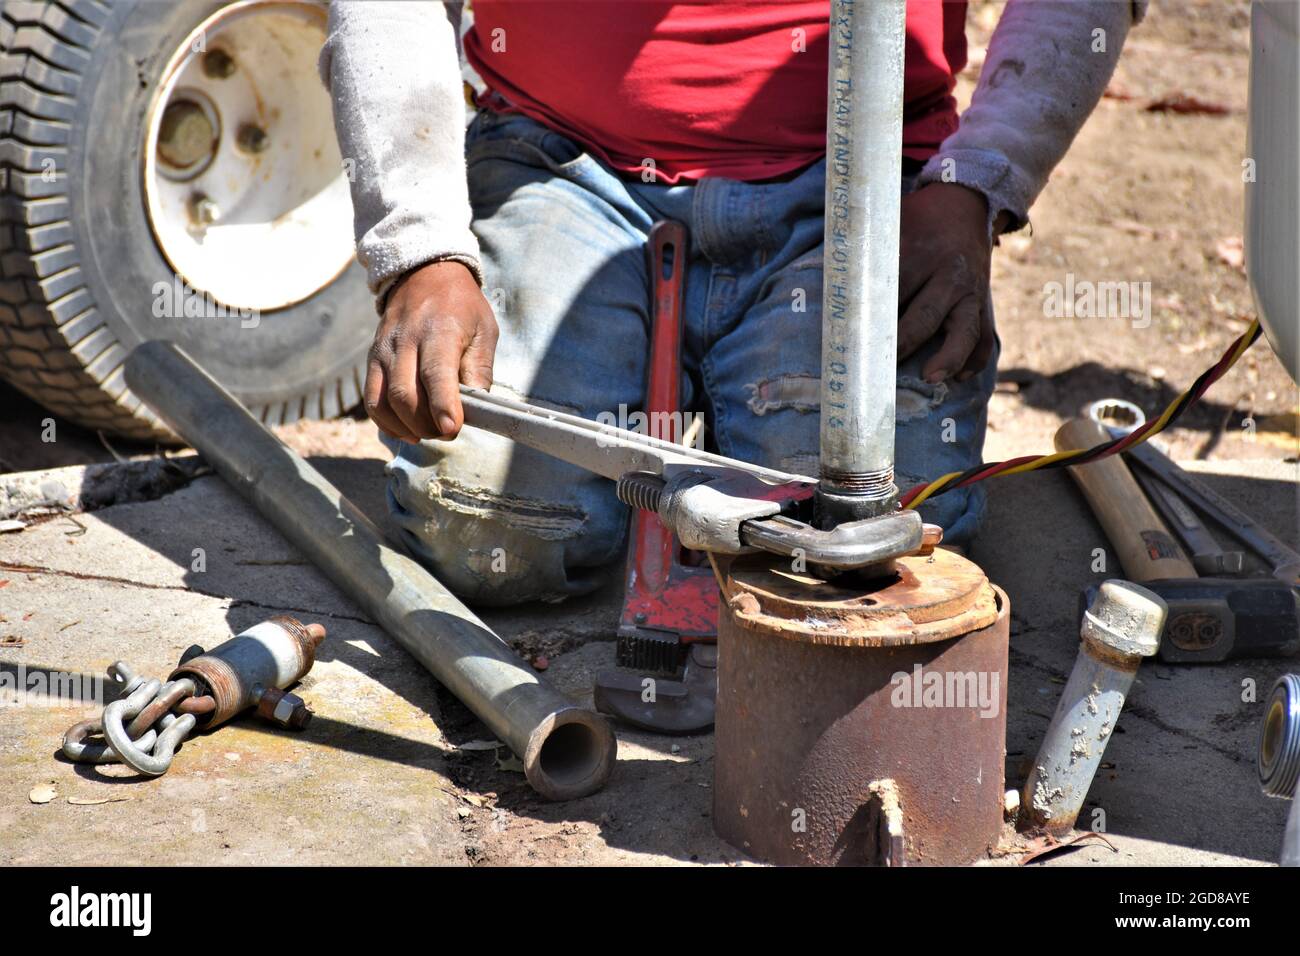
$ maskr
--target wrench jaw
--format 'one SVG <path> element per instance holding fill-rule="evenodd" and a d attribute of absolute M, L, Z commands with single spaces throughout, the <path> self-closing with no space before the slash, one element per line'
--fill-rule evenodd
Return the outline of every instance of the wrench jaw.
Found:
<path fill-rule="evenodd" d="M 713 553 L 740 554 L 756 549 L 805 558 L 809 565 L 839 571 L 866 569 L 888 570 L 891 560 L 919 550 L 922 545 L 921 521 L 914 513 L 896 511 L 896 504 L 879 504 L 872 514 L 826 529 L 816 527 L 813 498 L 822 486 L 807 477 L 763 468 L 635 432 L 611 428 L 577 416 L 559 413 L 461 386 L 466 425 L 487 430 L 615 481 L 619 499 L 634 507 L 656 512 L 687 548 Z M 779 516 L 790 520 L 764 527 L 763 523 Z M 871 500 L 885 500 L 872 493 Z"/>
<path fill-rule="evenodd" d="M 713 725 L 715 712 L 717 653 L 716 645 L 697 643 L 690 645 L 679 679 L 631 673 L 627 671 L 605 671 L 598 676 L 594 690 L 594 701 L 597 710 L 641 729 L 673 735 L 685 735 L 705 732 Z"/>
<path fill-rule="evenodd" d="M 742 554 L 755 549 L 743 540 L 742 529 L 747 522 L 772 517 L 794 509 L 800 500 L 809 497 L 813 489 L 810 484 L 798 483 L 772 484 L 742 472 L 694 468 L 665 469 L 665 483 L 656 510 L 666 526 L 674 532 L 683 546 L 689 549 L 722 554 Z"/>
<path fill-rule="evenodd" d="M 730 473 L 691 468 L 679 470 L 666 481 L 656 509 L 666 526 L 676 533 L 685 547 L 714 553 L 739 554 L 764 551 L 790 557 L 826 577 L 851 572 L 864 578 L 892 573 L 894 559 L 920 551 L 924 541 L 923 523 L 917 511 L 895 511 L 822 529 L 812 524 L 815 485 L 808 482 L 769 483 L 740 471 Z"/>
<path fill-rule="evenodd" d="M 922 551 L 925 544 L 924 524 L 918 512 L 903 510 L 879 516 L 840 524 L 826 531 L 784 515 L 748 522 L 743 529 L 744 540 L 766 551 L 789 556 L 806 564 L 812 573 L 827 580 L 849 575 L 863 580 L 893 574 L 895 559 Z"/>

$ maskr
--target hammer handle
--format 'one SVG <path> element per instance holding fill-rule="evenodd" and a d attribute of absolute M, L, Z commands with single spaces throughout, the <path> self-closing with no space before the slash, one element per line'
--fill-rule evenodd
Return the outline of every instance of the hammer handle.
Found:
<path fill-rule="evenodd" d="M 1114 455 L 1084 465 L 1072 466 L 1068 470 L 1082 492 L 1115 551 L 1127 578 L 1138 583 L 1175 578 L 1193 578 L 1197 575 L 1194 567 L 1145 496 L 1121 456 Z M 1055 445 L 1058 451 L 1090 448 L 1111 439 L 1102 425 L 1089 419 L 1076 418 L 1066 422 L 1055 434 Z"/>

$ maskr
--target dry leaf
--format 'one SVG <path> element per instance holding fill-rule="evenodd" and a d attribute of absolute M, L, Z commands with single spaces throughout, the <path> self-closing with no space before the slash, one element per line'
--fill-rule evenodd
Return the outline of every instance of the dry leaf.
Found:
<path fill-rule="evenodd" d="M 511 772 L 524 773 L 525 769 L 520 760 L 514 754 L 507 751 L 507 755 L 504 759 L 498 755 L 496 762 L 496 766 L 498 770 Z"/>

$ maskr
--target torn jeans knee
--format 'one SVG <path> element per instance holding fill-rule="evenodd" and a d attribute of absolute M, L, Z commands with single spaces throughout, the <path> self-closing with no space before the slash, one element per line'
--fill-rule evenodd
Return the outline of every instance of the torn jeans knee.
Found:
<path fill-rule="evenodd" d="M 745 388 L 749 396 L 746 405 L 750 412 L 757 416 L 763 416 L 771 412 L 787 409 L 805 413 L 817 413 L 820 406 L 820 375 L 805 373 L 792 373 L 772 377 L 745 384 Z"/>
<path fill-rule="evenodd" d="M 469 603 L 482 606 L 504 606 L 538 600 L 558 600 L 575 593 L 564 575 L 564 551 L 562 542 L 534 537 L 492 521 L 470 519 L 450 513 L 437 513 L 426 516 L 413 515 L 394 504 L 393 519 L 407 547 L 448 589 Z"/>
<path fill-rule="evenodd" d="M 745 405 L 751 413 L 759 417 L 784 409 L 805 413 L 818 413 L 820 406 L 820 376 L 808 373 L 790 373 L 760 380 L 744 385 L 749 397 Z M 943 404 L 948 394 L 947 382 L 932 384 L 914 376 L 900 375 L 897 380 L 896 397 L 896 421 L 901 422 L 923 417 Z"/>
<path fill-rule="evenodd" d="M 948 382 L 930 383 L 912 375 L 901 375 L 897 378 L 895 417 L 897 424 L 924 418 L 943 405 L 949 394 Z"/>
<path fill-rule="evenodd" d="M 947 473 L 963 471 L 979 461 L 985 433 L 986 407 L 997 369 L 993 363 L 967 382 L 928 383 L 918 374 L 923 355 L 909 359 L 899 371 L 895 396 L 895 480 L 901 492 Z M 795 474 L 817 476 L 820 466 L 817 444 L 817 416 L 820 409 L 820 379 L 817 374 L 800 371 L 773 375 L 746 384 L 746 408 L 753 417 L 748 424 L 767 453 L 765 462 Z M 945 540 L 965 546 L 979 532 L 983 519 L 987 492 L 980 486 L 953 491 L 924 503 L 919 510 L 926 521 L 944 526 Z"/>
<path fill-rule="evenodd" d="M 590 592 L 606 581 L 609 561 L 590 568 L 575 566 L 574 552 L 594 531 L 590 514 L 579 505 L 496 490 L 479 481 L 458 479 L 437 472 L 454 468 L 442 448 L 431 450 L 405 445 L 387 467 L 389 482 L 387 496 L 391 518 L 408 549 L 451 591 L 471 603 L 487 606 L 503 606 L 539 600 L 556 601 Z"/>

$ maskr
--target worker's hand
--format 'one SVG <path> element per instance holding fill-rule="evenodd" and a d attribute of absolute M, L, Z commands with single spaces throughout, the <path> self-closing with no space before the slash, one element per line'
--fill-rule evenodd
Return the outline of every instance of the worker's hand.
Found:
<path fill-rule="evenodd" d="M 453 439 L 464 423 L 458 384 L 487 389 L 490 385 L 498 329 L 493 312 L 469 269 L 457 261 L 431 263 L 410 272 L 392 289 L 370 352 L 364 399 L 369 416 L 383 432 L 408 443 L 427 438 Z"/>
<path fill-rule="evenodd" d="M 901 216 L 898 358 L 904 359 L 942 331 L 942 343 L 922 367 L 922 377 L 933 384 L 952 377 L 963 382 L 986 366 L 995 348 L 993 318 L 987 306 L 990 271 L 991 245 L 987 222 L 987 202 L 982 194 L 954 183 L 932 183 L 903 198 Z"/>

